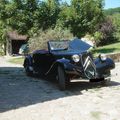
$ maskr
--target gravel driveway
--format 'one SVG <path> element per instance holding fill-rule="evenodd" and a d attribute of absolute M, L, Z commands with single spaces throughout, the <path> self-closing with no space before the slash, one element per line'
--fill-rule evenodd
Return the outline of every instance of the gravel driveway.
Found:
<path fill-rule="evenodd" d="M 57 82 L 45 80 L 41 80 L 40 78 L 31 78 L 26 76 L 24 72 L 23 68 L 21 65 L 17 65 L 6 62 L 5 58 L 1 57 L 0 60 L 0 120 L 119 120 L 120 118 L 120 67 L 120 63 L 116 63 L 116 68 L 112 72 L 113 75 L 112 80 L 108 85 L 104 86 L 103 86 L 99 83 L 90 83 L 86 81 L 72 82 L 70 87 L 69 90 L 63 91 L 59 91 Z"/>

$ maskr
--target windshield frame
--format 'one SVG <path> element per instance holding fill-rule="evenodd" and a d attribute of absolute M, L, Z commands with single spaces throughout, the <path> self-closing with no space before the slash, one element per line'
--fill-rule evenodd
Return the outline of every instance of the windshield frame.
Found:
<path fill-rule="evenodd" d="M 61 51 L 61 50 L 67 50 L 69 48 L 69 42 L 70 42 L 70 40 L 52 40 L 48 42 L 48 48 L 50 51 Z M 66 46 L 63 47 L 63 48 L 57 48 L 57 46 L 55 46 L 55 48 L 53 48 L 54 47 L 53 45 L 55 45 L 55 44 L 59 46 L 60 45 L 60 47 L 62 46 L 62 44 L 65 45 L 66 42 Z M 54 44 L 52 45 L 52 44 Z"/>

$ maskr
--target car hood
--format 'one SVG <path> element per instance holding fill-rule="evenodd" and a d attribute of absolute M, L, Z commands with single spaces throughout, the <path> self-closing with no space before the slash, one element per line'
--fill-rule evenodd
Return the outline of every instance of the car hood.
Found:
<path fill-rule="evenodd" d="M 53 55 L 60 56 L 68 55 L 68 56 L 76 54 L 81 54 L 87 51 L 78 51 L 80 50 L 76 51 L 72 50 L 68 49 L 70 50 L 66 50 L 62 51 L 64 50 L 60 51 L 56 51 L 52 52 Z"/>
<path fill-rule="evenodd" d="M 69 46 L 67 50 L 58 50 L 52 51 L 52 54 L 57 55 L 69 55 L 80 54 L 86 52 L 88 52 L 86 51 L 92 47 L 92 46 L 85 42 L 79 39 L 75 39 L 69 42 Z"/>
<path fill-rule="evenodd" d="M 69 49 L 80 51 L 86 51 L 92 47 L 91 45 L 79 39 L 76 39 L 72 40 L 69 44 Z"/>

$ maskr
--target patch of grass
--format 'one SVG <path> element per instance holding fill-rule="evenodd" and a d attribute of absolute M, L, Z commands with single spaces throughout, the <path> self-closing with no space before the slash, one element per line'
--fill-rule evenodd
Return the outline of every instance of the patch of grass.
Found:
<path fill-rule="evenodd" d="M 24 59 L 24 57 L 20 57 L 18 58 L 13 58 L 8 61 L 15 64 L 18 64 L 23 65 Z"/>
<path fill-rule="evenodd" d="M 95 56 L 99 54 L 100 53 L 106 53 L 104 54 L 109 53 L 111 53 L 120 52 L 120 42 L 112 44 L 109 45 L 106 45 L 102 47 L 98 47 L 98 48 L 92 50 L 92 51 Z"/>
<path fill-rule="evenodd" d="M 97 120 L 99 120 L 102 113 L 99 111 L 92 111 L 91 114 L 91 116 Z"/>

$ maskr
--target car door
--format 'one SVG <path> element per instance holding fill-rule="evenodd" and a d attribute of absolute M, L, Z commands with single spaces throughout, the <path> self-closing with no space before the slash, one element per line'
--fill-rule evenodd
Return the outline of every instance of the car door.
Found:
<path fill-rule="evenodd" d="M 42 74 L 45 74 L 49 69 L 54 61 L 54 59 L 52 55 L 48 52 L 40 52 L 42 53 L 34 54 L 33 59 L 34 69 L 37 73 L 38 72 Z"/>

